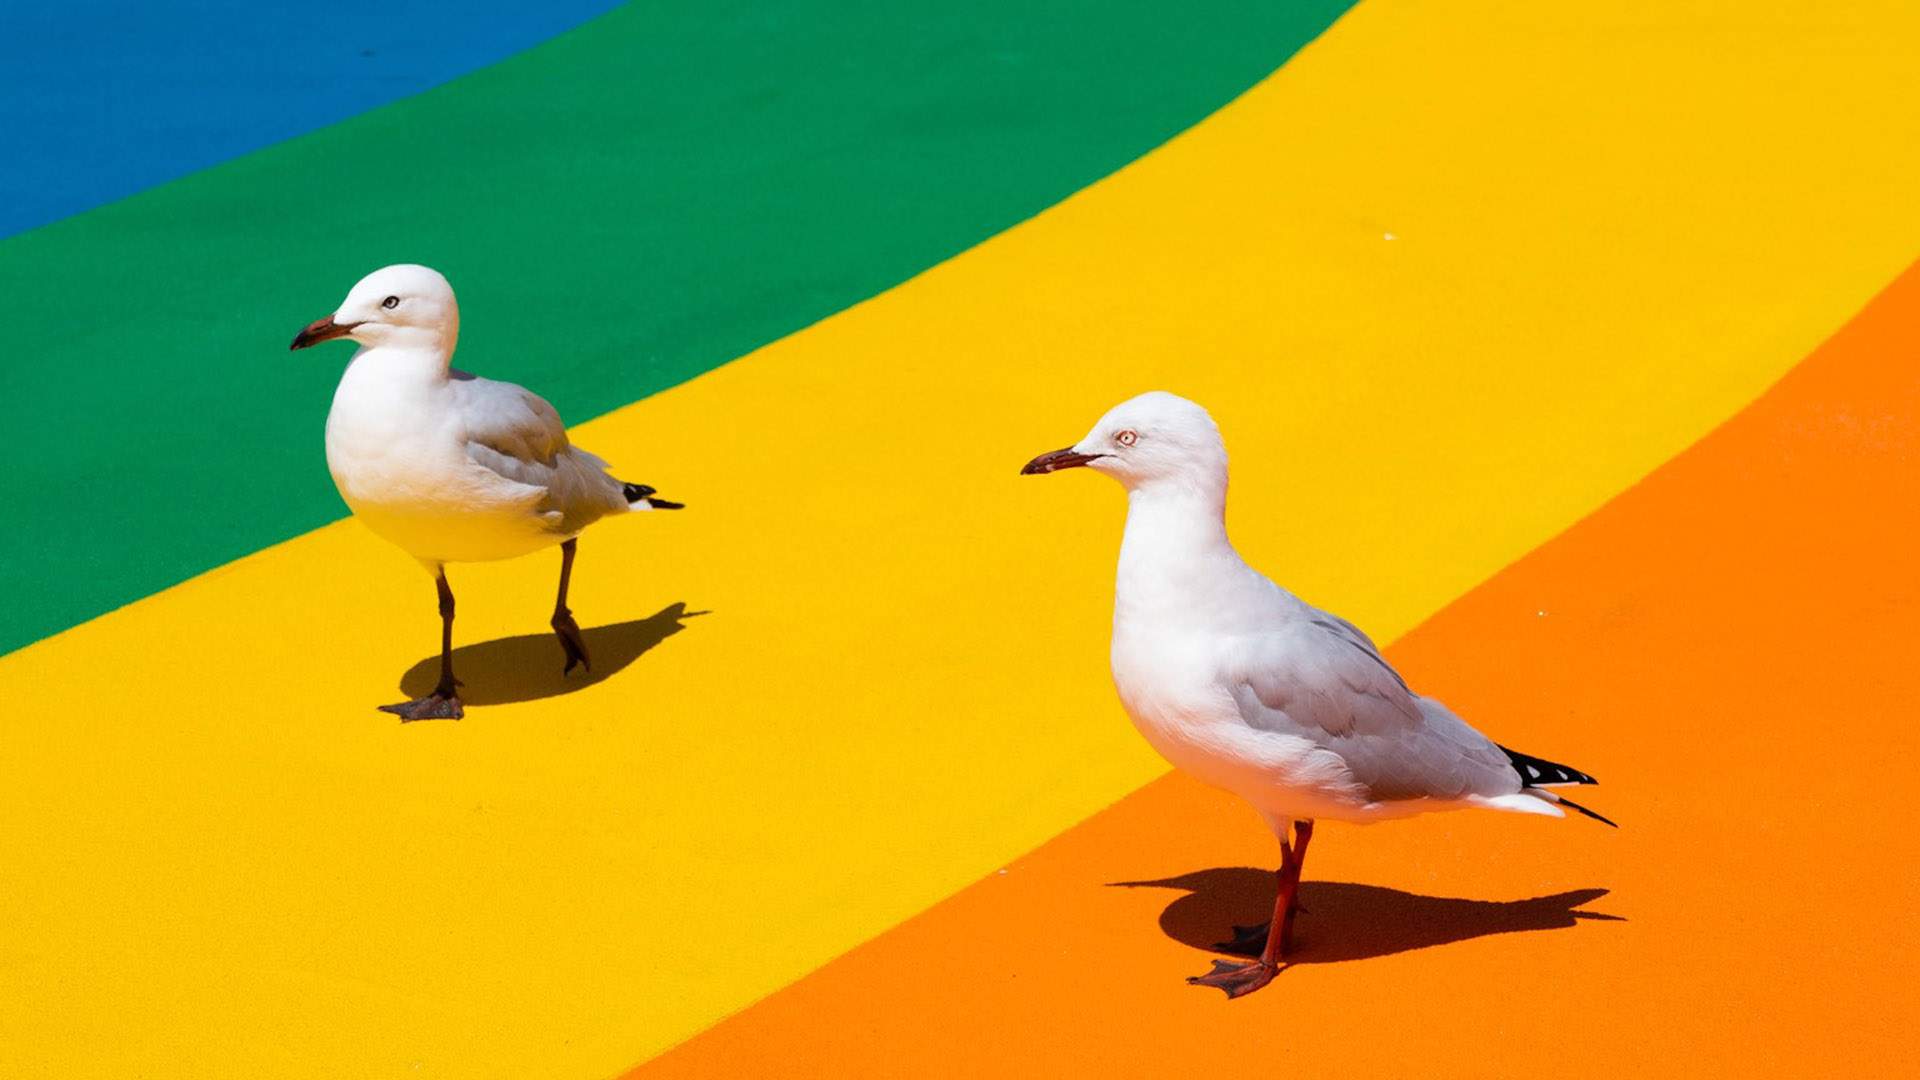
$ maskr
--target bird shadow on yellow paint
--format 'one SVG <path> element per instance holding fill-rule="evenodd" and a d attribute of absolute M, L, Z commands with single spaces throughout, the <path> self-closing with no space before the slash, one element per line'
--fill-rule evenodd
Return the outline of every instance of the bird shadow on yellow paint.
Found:
<path fill-rule="evenodd" d="M 657 645 L 685 628 L 685 620 L 710 612 L 688 611 L 685 602 L 677 602 L 646 618 L 584 629 L 582 633 L 591 661 L 591 671 L 563 677 L 564 653 L 552 632 L 514 636 L 461 646 L 453 651 L 453 668 L 462 683 L 459 697 L 467 706 L 487 706 L 539 700 L 578 691 L 616 675 Z M 400 690 L 415 699 L 431 693 L 438 679 L 440 658 L 437 652 L 420 659 L 400 677 Z"/>
<path fill-rule="evenodd" d="M 1516 901 L 1488 901 L 1430 896 L 1369 884 L 1307 880 L 1301 883 L 1290 964 L 1334 963 L 1374 958 L 1496 934 L 1571 928 L 1580 920 L 1625 921 L 1624 917 L 1576 909 L 1609 893 L 1605 888 L 1580 889 Z M 1273 870 L 1238 867 L 1203 870 L 1163 880 L 1113 883 L 1123 887 L 1159 887 L 1185 891 L 1162 911 L 1159 922 L 1168 937 L 1203 951 L 1257 954 L 1264 943 L 1264 934 L 1235 934 L 1238 927 L 1264 927 L 1270 918 L 1278 887 Z"/>

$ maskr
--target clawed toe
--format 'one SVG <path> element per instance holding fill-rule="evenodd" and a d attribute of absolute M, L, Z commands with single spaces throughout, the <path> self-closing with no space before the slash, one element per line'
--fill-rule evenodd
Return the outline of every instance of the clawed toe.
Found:
<path fill-rule="evenodd" d="M 1242 963 L 1214 960 L 1212 971 L 1206 975 L 1189 977 L 1188 984 L 1207 986 L 1224 991 L 1230 999 L 1254 992 L 1269 983 L 1278 972 L 1279 968 L 1259 960 Z"/>
<path fill-rule="evenodd" d="M 403 722 L 428 719 L 461 719 L 464 714 L 463 706 L 457 695 L 436 693 L 429 696 L 402 703 L 378 706 L 380 710 L 398 715 Z"/>

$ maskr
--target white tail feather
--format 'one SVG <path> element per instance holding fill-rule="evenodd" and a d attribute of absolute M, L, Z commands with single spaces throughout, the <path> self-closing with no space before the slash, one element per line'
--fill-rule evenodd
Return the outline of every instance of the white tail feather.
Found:
<path fill-rule="evenodd" d="M 1556 805 L 1559 800 L 1549 792 L 1529 788 L 1518 793 L 1488 797 L 1478 797 L 1475 801 L 1487 808 L 1557 817 L 1565 817 L 1564 812 Z"/>

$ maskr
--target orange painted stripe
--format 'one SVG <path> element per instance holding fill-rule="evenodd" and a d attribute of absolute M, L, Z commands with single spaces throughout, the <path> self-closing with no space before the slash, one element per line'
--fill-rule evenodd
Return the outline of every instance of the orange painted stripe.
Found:
<path fill-rule="evenodd" d="M 1751 1075 L 1891 1075 L 1908 1059 L 1917 845 L 1905 789 L 1920 752 L 1909 678 L 1920 641 L 1920 513 L 1920 267 L 1907 273 L 1759 402 L 1602 510 L 1451 606 L 1391 650 L 1408 675 L 1509 744 L 1591 770 L 1606 783 L 1586 795 L 1625 828 L 1489 814 L 1443 815 L 1369 829 L 1323 827 L 1312 848 L 1298 965 L 1254 997 L 1233 1002 L 1182 981 L 1208 968 L 1205 944 L 1265 915 L 1275 851 L 1252 814 L 1234 800 L 1177 777 L 1159 780 L 1012 865 L 639 1070 L 633 1075 L 1006 1076 L 1106 1070 L 1123 1075 L 1186 1075 L 1236 1067 L 1290 1075 Z M 1179 886 L 1112 888 L 1114 882 L 1168 879 Z"/>

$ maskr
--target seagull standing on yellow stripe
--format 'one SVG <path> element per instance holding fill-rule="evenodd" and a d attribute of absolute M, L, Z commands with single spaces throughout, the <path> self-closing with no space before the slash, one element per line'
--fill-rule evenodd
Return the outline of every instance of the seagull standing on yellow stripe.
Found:
<path fill-rule="evenodd" d="M 290 345 L 296 350 L 346 336 L 359 344 L 336 390 L 326 427 L 326 457 L 337 488 L 357 518 L 419 560 L 436 581 L 442 626 L 440 678 L 431 695 L 381 708 L 409 720 L 463 716 L 451 660 L 454 599 L 445 574 L 446 563 L 511 559 L 558 543 L 562 556 L 558 593 L 551 623 L 566 656 L 565 672 L 590 663 L 582 635 L 566 603 L 578 533 L 600 518 L 636 510 L 677 509 L 682 505 L 654 497 L 654 488 L 613 479 L 604 460 L 571 445 L 559 415 L 549 403 L 521 386 L 481 378 L 449 367 L 458 337 L 459 315 L 453 291 L 442 274 L 423 266 L 402 264 L 379 269 L 358 282 L 335 312 L 306 326 Z"/>

